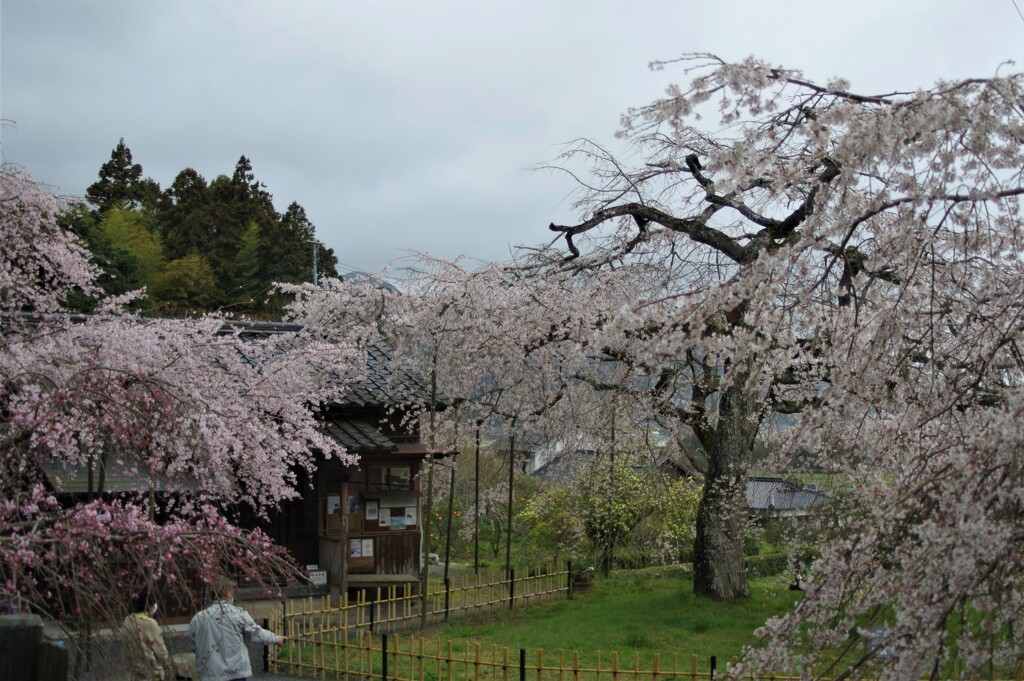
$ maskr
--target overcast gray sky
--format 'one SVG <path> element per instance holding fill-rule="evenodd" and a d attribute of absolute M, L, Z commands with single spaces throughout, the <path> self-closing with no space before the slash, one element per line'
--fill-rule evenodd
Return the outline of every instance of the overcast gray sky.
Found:
<path fill-rule="evenodd" d="M 585 0 L 451 1 L 443 0 L 0 0 L 0 116 L 16 124 L 2 129 L 1 155 L 65 194 L 82 195 L 122 136 L 147 175 L 166 188 L 181 169 L 193 167 L 209 180 L 232 171 L 240 155 L 247 155 L 281 211 L 293 200 L 304 206 L 322 241 L 337 253 L 342 269 L 374 270 L 412 251 L 489 260 L 506 260 L 513 245 L 548 241 L 547 223 L 572 221 L 568 197 L 575 187 L 568 176 L 527 170 L 556 156 L 565 142 L 584 136 L 612 142 L 621 112 L 655 99 L 669 82 L 685 80 L 677 70 L 649 73 L 647 62 L 702 50 L 735 60 L 752 54 L 821 79 L 844 75 L 856 90 L 874 93 L 930 85 L 935 79 L 991 75 L 1007 59 L 1024 68 L 1024 0 L 812 0 L 787 2 L 767 0 Z"/>

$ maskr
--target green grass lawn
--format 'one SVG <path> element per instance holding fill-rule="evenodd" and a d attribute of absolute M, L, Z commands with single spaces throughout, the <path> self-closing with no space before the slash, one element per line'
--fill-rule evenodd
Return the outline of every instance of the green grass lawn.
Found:
<path fill-rule="evenodd" d="M 768 618 L 788 612 L 803 594 L 788 589 L 789 579 L 783 575 L 750 580 L 751 598 L 723 603 L 694 596 L 690 579 L 679 576 L 653 576 L 643 571 L 619 571 L 606 580 L 598 577 L 593 591 L 577 595 L 575 599 L 458 620 L 448 626 L 434 628 L 426 633 L 427 648 L 451 646 L 460 655 L 467 641 L 480 644 L 484 650 L 508 648 L 513 659 L 517 659 L 519 648 L 525 648 L 531 665 L 539 648 L 544 650 L 546 664 L 556 663 L 562 651 L 568 661 L 573 651 L 579 651 L 581 666 L 593 665 L 599 651 L 605 668 L 613 652 L 617 652 L 621 668 L 631 668 L 638 655 L 640 667 L 649 670 L 655 653 L 660 654 L 660 669 L 670 668 L 674 655 L 681 670 L 689 667 L 691 655 L 697 657 L 699 668 L 707 671 L 710 657 L 716 655 L 720 669 L 747 646 L 757 643 L 754 633 Z M 1020 669 L 994 669 L 992 678 L 1019 678 Z M 866 641 L 855 643 L 857 656 Z M 948 666 L 941 673 L 954 674 Z"/>
<path fill-rule="evenodd" d="M 577 650 L 585 660 L 600 650 L 604 657 L 617 650 L 621 660 L 632 662 L 638 652 L 642 661 L 649 661 L 656 652 L 664 659 L 674 654 L 688 662 L 691 655 L 697 655 L 703 665 L 713 655 L 723 662 L 739 654 L 744 646 L 756 642 L 753 633 L 768 617 L 788 611 L 800 594 L 789 590 L 785 577 L 762 578 L 751 582 L 752 598 L 733 602 L 719 602 L 693 596 L 691 580 L 680 577 L 657 577 L 631 572 L 618 572 L 606 580 L 598 578 L 592 591 L 577 595 L 573 601 L 566 601 L 458 620 L 448 626 L 435 629 L 426 634 L 432 646 L 435 639 L 441 639 L 444 646 L 449 639 L 459 649 L 464 641 L 476 642 L 488 649 L 495 646 L 513 649 L 526 648 L 530 656 L 538 649 L 544 649 L 547 656 Z"/>

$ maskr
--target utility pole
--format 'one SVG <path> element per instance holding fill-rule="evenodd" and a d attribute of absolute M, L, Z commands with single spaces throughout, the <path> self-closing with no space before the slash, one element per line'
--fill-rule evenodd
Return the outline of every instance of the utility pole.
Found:
<path fill-rule="evenodd" d="M 312 263 L 313 267 L 312 272 L 312 282 L 314 287 L 318 287 L 318 247 L 321 243 L 314 240 L 310 241 L 312 248 Z"/>

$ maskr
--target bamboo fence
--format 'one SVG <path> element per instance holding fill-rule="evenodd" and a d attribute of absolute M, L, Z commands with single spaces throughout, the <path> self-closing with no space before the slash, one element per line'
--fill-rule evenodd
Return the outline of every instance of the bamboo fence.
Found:
<path fill-rule="evenodd" d="M 287 641 L 268 662 L 271 672 L 314 678 L 364 681 L 711 681 L 725 676 L 715 657 L 700 661 L 696 655 L 654 655 L 642 663 L 638 653 L 625 660 L 615 651 L 586 656 L 583 660 L 579 651 L 513 650 L 495 645 L 486 648 L 475 642 L 427 641 L 419 636 L 399 633 L 417 628 L 421 621 L 421 595 L 401 593 L 395 586 L 361 592 L 354 601 L 345 597 L 335 606 L 330 597 L 310 598 L 279 604 L 267 620 L 271 630 L 285 634 Z M 455 616 L 552 601 L 557 598 L 572 597 L 571 568 L 546 571 L 517 579 L 514 574 L 465 577 L 457 587 L 436 580 L 428 588 L 426 623 L 433 624 Z M 801 676 L 768 673 L 750 674 L 751 679 L 795 681 L 804 677 L 831 681 L 810 668 Z M 1024 667 L 1018 667 L 1012 678 L 1024 681 Z M 954 662 L 950 678 L 962 678 Z"/>

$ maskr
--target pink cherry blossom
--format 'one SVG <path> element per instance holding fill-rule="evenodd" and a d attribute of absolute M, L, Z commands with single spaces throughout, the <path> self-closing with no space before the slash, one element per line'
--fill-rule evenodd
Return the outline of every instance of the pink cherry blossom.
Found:
<path fill-rule="evenodd" d="M 61 301 L 72 288 L 94 293 L 95 271 L 84 248 L 56 223 L 60 203 L 20 169 L 4 166 L 0 176 L 0 302 L 0 407 L 4 422 L 0 435 L 0 596 L 20 603 L 73 630 L 119 622 L 127 610 L 131 591 L 149 583 L 182 604 L 199 595 L 201 584 L 226 573 L 264 585 L 299 576 L 293 562 L 263 534 L 239 529 L 228 518 L 235 505 L 246 504 L 261 513 L 296 495 L 296 470 L 313 471 L 319 457 L 355 461 L 318 427 L 318 409 L 338 395 L 366 364 L 361 339 L 335 334 L 330 343 L 304 330 L 246 340 L 240 329 L 215 316 L 193 320 L 142 319 L 118 310 L 117 301 L 108 301 L 103 313 L 83 319 L 61 312 Z M 42 484 L 93 469 L 89 494 L 59 497 Z M 137 483 L 130 490 L 111 488 L 99 471 L 114 468 Z"/>

